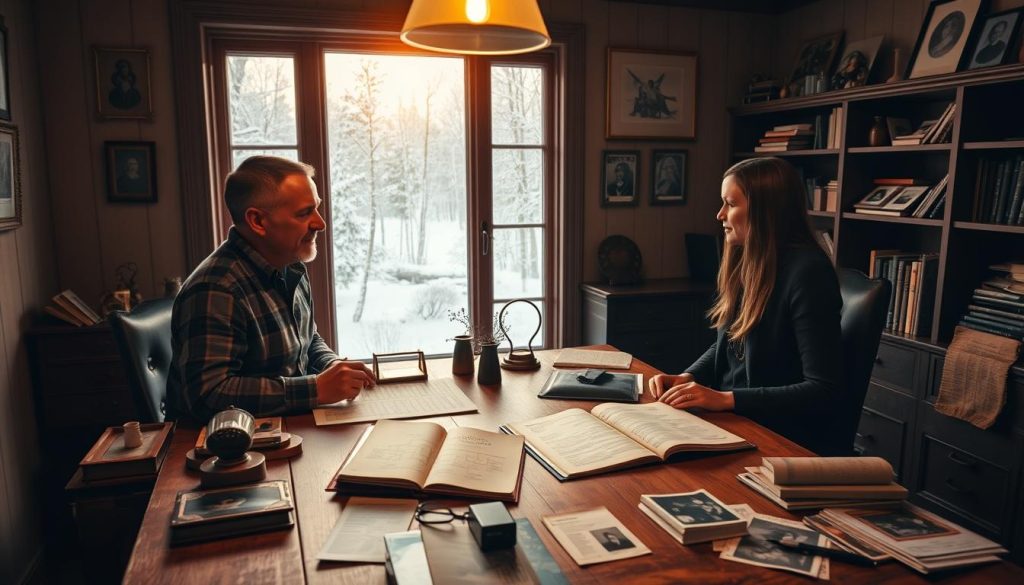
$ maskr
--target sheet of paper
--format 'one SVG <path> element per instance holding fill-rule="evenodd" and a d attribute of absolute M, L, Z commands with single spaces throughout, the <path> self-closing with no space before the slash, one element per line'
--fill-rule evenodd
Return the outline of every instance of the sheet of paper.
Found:
<path fill-rule="evenodd" d="M 317 408 L 313 412 L 317 426 L 377 421 L 385 419 L 415 418 L 477 411 L 477 407 L 449 377 L 420 382 L 381 384 L 361 392 L 359 396 L 354 400 Z"/>
<path fill-rule="evenodd" d="M 632 361 L 632 355 L 628 353 L 615 351 L 590 350 L 571 348 L 562 350 L 553 365 L 557 367 L 586 367 L 612 369 L 628 369 Z"/>
<path fill-rule="evenodd" d="M 582 566 L 640 556 L 652 553 L 644 544 L 604 507 L 579 512 L 547 516 L 542 518 L 543 523 L 578 565 Z"/>
<path fill-rule="evenodd" d="M 384 534 L 407 531 L 417 507 L 417 500 L 352 497 L 348 501 L 324 546 L 316 557 L 321 560 L 378 563 L 385 563 L 385 553 Z"/>
<path fill-rule="evenodd" d="M 749 521 L 749 519 L 753 517 L 754 513 L 753 509 L 747 504 L 732 504 L 728 507 L 738 516 L 742 519 Z M 738 536 L 733 538 L 721 539 L 713 541 L 712 550 L 715 552 L 721 552 L 730 542 L 739 540 Z"/>

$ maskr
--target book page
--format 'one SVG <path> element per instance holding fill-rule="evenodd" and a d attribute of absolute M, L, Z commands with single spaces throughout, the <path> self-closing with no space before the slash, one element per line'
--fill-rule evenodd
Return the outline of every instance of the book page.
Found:
<path fill-rule="evenodd" d="M 524 441 L 523 437 L 513 436 L 467 427 L 462 427 L 449 430 L 426 481 L 425 487 L 443 485 L 496 494 L 512 494 L 516 490 L 522 462 Z"/>
<path fill-rule="evenodd" d="M 630 405 L 607 403 L 596 406 L 591 411 L 594 415 L 659 455 L 663 459 L 676 447 L 684 448 L 688 447 L 699 450 L 740 446 L 747 444 L 744 439 L 727 431 L 684 410 L 679 410 L 660 402 L 638 405 Z"/>
<path fill-rule="evenodd" d="M 384 563 L 386 554 L 384 539 L 384 535 L 407 530 L 414 516 L 418 503 L 415 499 L 395 499 L 353 497 L 348 500 L 329 537 L 316 557 L 321 560 L 376 563 Z"/>
<path fill-rule="evenodd" d="M 555 538 L 578 565 L 582 566 L 650 554 L 650 550 L 609 511 L 604 507 L 573 513 L 545 516 L 541 520 Z"/>
<path fill-rule="evenodd" d="M 894 477 L 892 466 L 884 459 L 877 457 L 764 457 L 764 467 L 769 471 L 768 478 L 777 485 L 837 485 L 890 484 Z"/>
<path fill-rule="evenodd" d="M 409 481 L 422 488 L 446 434 L 445 429 L 435 423 L 425 422 L 399 421 L 383 420 L 377 423 L 359 450 L 339 472 L 339 478 L 343 481 L 354 481 L 380 479 L 395 479 Z"/>
<path fill-rule="evenodd" d="M 521 423 L 509 424 L 508 428 L 525 437 L 526 441 L 552 463 L 566 476 L 583 473 L 611 469 L 622 464 L 652 458 L 654 453 L 582 409 L 569 409 L 559 413 Z"/>
<path fill-rule="evenodd" d="M 373 422 L 386 419 L 416 418 L 477 411 L 476 406 L 449 377 L 419 382 L 379 384 L 372 388 L 362 391 L 356 399 L 313 409 L 316 426 L 362 422 Z"/>

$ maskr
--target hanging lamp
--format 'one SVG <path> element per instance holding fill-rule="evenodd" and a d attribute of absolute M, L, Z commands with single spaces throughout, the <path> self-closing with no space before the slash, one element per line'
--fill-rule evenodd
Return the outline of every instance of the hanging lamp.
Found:
<path fill-rule="evenodd" d="M 429 50 L 448 53 L 487 55 L 518 54 L 542 49 L 550 45 L 551 41 L 536 0 L 413 0 L 401 32 L 401 40 L 408 45 Z"/>

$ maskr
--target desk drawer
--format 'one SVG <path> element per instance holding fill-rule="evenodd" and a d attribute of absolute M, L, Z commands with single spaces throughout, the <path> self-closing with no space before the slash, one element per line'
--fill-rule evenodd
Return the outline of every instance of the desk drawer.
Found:
<path fill-rule="evenodd" d="M 920 485 L 920 495 L 961 514 L 971 521 L 983 527 L 995 535 L 1004 536 L 1001 528 L 1011 511 L 1009 495 L 1011 472 L 1007 469 L 925 434 L 922 438 L 922 469 Z"/>
<path fill-rule="evenodd" d="M 875 456 L 883 458 L 891 464 L 896 474 L 897 481 L 901 481 L 902 473 L 902 457 L 907 425 L 905 421 L 892 417 L 865 406 L 862 410 L 862 414 L 854 442 L 854 448 L 861 456 Z"/>
<path fill-rule="evenodd" d="M 911 396 L 915 395 L 915 380 L 917 352 L 911 349 L 882 342 L 880 343 L 872 374 L 874 381 L 882 385 L 905 393 Z"/>

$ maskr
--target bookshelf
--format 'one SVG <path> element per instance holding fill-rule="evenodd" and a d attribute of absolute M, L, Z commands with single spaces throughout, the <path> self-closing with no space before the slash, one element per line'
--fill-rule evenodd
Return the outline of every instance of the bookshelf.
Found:
<path fill-rule="evenodd" d="M 1024 225 L 989 222 L 974 201 L 985 185 L 985 170 L 994 162 L 1024 156 L 1024 63 L 733 107 L 730 149 L 733 162 L 749 157 L 765 132 L 781 125 L 807 124 L 842 108 L 838 148 L 777 153 L 799 168 L 805 176 L 834 178 L 838 183 L 838 212 L 809 211 L 813 227 L 832 235 L 834 264 L 869 272 L 871 250 L 897 250 L 937 256 L 935 283 L 927 303 L 917 302 L 932 314 L 913 318 L 912 324 L 928 319 L 927 334 L 914 335 L 893 331 L 884 331 L 863 408 L 855 446 L 859 453 L 884 457 L 894 466 L 898 480 L 910 490 L 912 501 L 1007 545 L 1016 562 L 1024 562 L 1024 417 L 1024 364 L 1018 362 L 1011 370 L 1007 385 L 1007 403 L 993 428 L 982 430 L 933 409 L 941 381 L 946 350 L 959 320 L 968 310 L 974 288 L 989 275 L 988 265 L 1024 257 Z M 916 178 L 932 186 L 948 176 L 944 208 L 936 218 L 859 214 L 853 206 L 873 190 L 876 178 Z M 955 105 L 952 129 L 947 143 L 872 147 L 868 134 L 877 116 L 906 118 L 915 129 L 924 121 L 938 119 L 951 103 Z"/>

